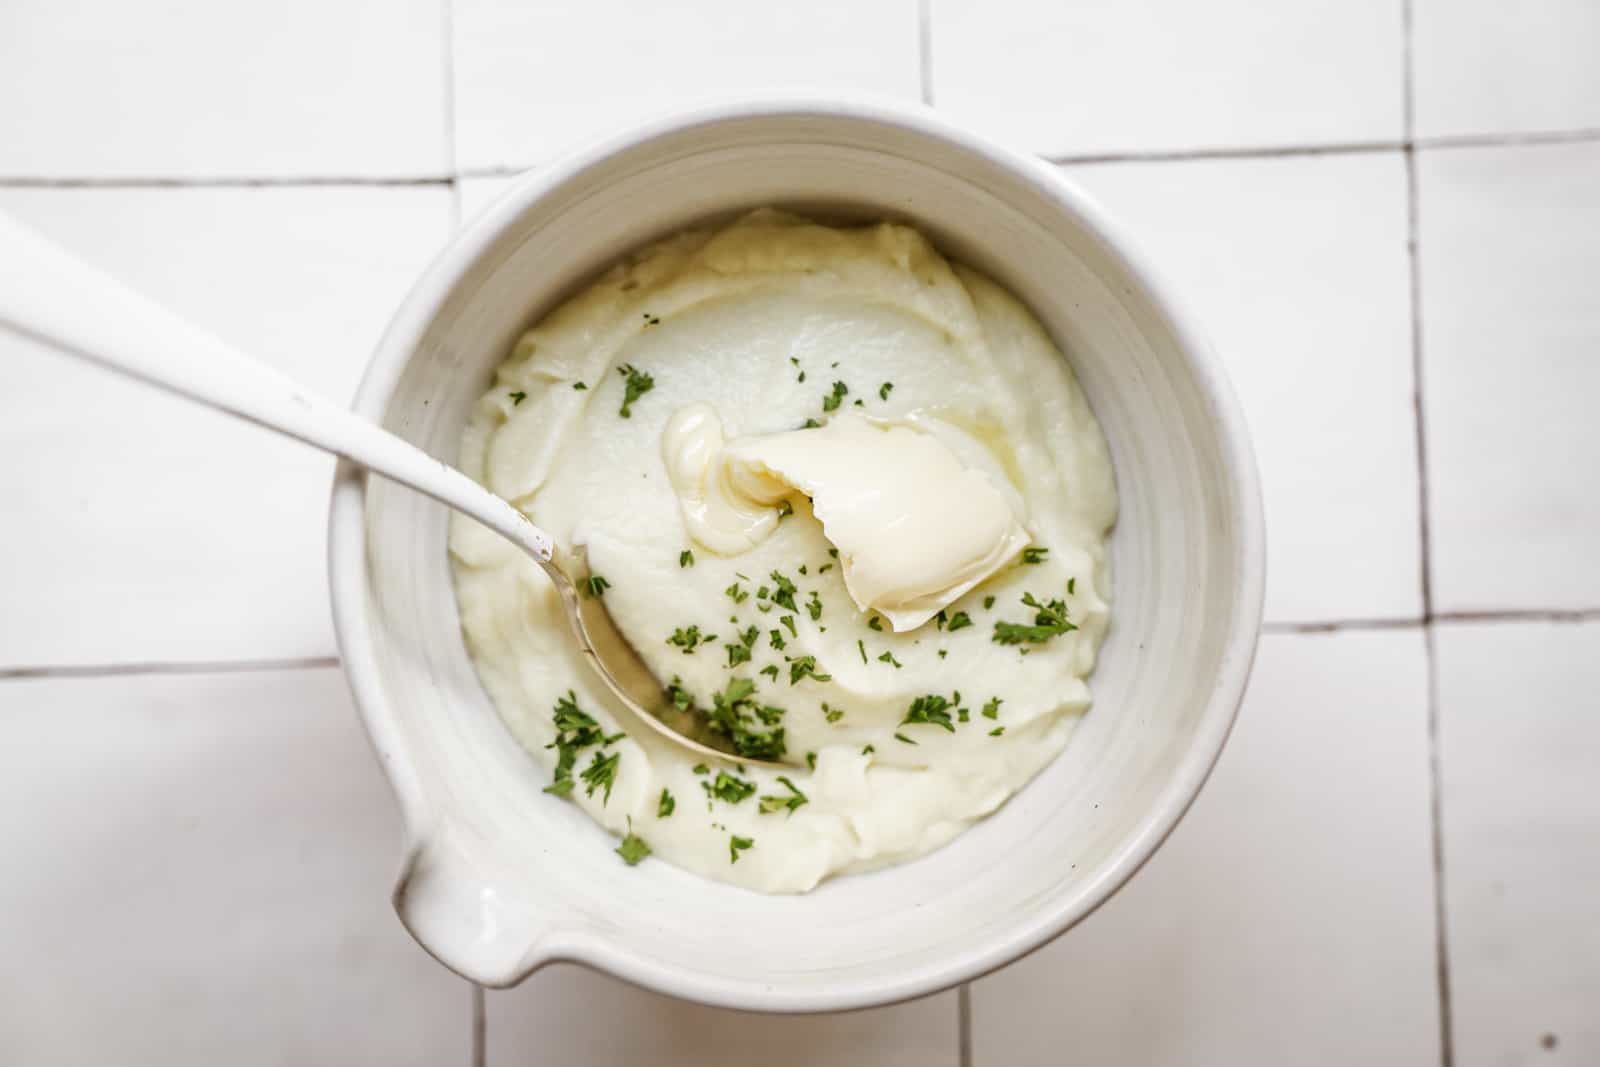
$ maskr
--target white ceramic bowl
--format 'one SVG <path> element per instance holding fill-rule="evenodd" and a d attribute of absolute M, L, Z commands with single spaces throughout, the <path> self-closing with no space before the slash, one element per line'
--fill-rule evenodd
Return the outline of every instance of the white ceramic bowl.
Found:
<path fill-rule="evenodd" d="M 834 879 L 807 896 L 766 896 L 702 880 L 659 861 L 623 867 L 609 838 L 574 806 L 540 792 L 549 778 L 504 728 L 476 679 L 459 630 L 446 555 L 446 511 L 418 495 L 345 467 L 334 484 L 330 546 L 334 615 L 346 669 L 372 741 L 402 804 L 409 842 L 394 902 L 407 928 L 439 961 L 480 984 L 510 985 L 552 959 L 577 960 L 659 991 L 718 1005 L 774 1011 L 846 1010 L 929 993 L 1001 966 L 1066 930 L 1107 898 L 1150 856 L 1192 801 L 1223 746 L 1246 682 L 1257 640 L 1264 573 L 1260 494 L 1246 430 L 1223 373 L 1193 323 L 1088 199 L 1046 164 L 988 143 L 917 107 L 836 97 L 752 99 L 657 120 L 529 175 L 459 235 L 405 300 L 373 358 L 355 404 L 359 411 L 446 461 L 453 460 L 464 420 L 519 333 L 586 278 L 631 249 L 703 219 L 772 203 L 851 217 L 910 220 L 952 256 L 987 273 L 1029 304 L 1069 358 L 1109 439 L 1123 506 L 1113 541 L 1112 629 L 1092 681 L 1094 705 L 1062 756 L 996 814 L 921 861 L 870 874 Z"/>

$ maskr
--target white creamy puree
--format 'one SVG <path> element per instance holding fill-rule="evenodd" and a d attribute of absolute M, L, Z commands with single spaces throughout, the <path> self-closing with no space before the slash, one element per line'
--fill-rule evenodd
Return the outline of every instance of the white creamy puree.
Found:
<path fill-rule="evenodd" d="M 747 551 L 776 528 L 779 503 L 799 491 L 808 497 L 825 536 L 836 546 L 846 588 L 861 611 L 877 610 L 898 633 L 924 624 L 1021 551 L 1030 541 L 1007 497 L 982 472 L 964 466 L 954 452 L 925 430 L 841 412 L 822 427 L 746 437 L 724 445 L 720 420 L 708 404 L 694 404 L 671 417 L 663 437 L 663 459 L 682 506 L 686 529 L 696 541 L 724 555 Z"/>
<path fill-rule="evenodd" d="M 554 593 L 536 564 L 489 532 L 458 516 L 450 538 L 463 629 L 482 682 L 507 724 L 551 779 L 565 748 L 571 770 L 557 797 L 529 793 L 528 805 L 574 803 L 618 837 L 631 832 L 661 859 L 706 876 L 769 892 L 803 892 L 830 875 L 906 861 L 937 847 L 1001 804 L 1059 753 L 1090 698 L 1085 681 L 1107 626 L 1105 537 L 1116 515 L 1116 491 L 1102 435 L 1062 357 L 1023 306 L 983 277 L 946 261 L 912 228 L 891 224 L 840 230 L 765 210 L 719 228 L 687 232 L 632 255 L 527 331 L 477 407 L 462 440 L 461 465 L 567 545 L 585 544 L 609 611 L 651 668 L 686 703 L 728 711 L 743 743 L 778 756 L 788 767 L 709 765 L 648 730 L 614 737 L 628 722 L 572 646 Z"/>

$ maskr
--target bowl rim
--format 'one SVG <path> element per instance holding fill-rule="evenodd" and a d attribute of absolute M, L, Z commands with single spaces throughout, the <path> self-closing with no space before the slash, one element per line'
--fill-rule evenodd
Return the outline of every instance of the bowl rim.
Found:
<path fill-rule="evenodd" d="M 558 952 L 533 959 L 516 981 L 556 958 L 586 964 L 657 992 L 727 1008 L 779 1012 L 816 1012 L 868 1008 L 928 995 L 983 976 L 1039 949 L 1091 914 L 1138 872 L 1177 826 L 1211 773 L 1234 724 L 1249 679 L 1261 628 L 1265 581 L 1265 530 L 1259 476 L 1244 415 L 1218 357 L 1182 300 L 1097 203 L 1046 161 L 988 140 L 920 104 L 862 94 L 823 92 L 762 92 L 676 109 L 631 126 L 521 175 L 499 199 L 454 233 L 404 297 L 369 359 L 351 406 L 356 414 L 380 422 L 406 365 L 455 286 L 531 204 L 618 153 L 694 128 L 762 117 L 839 119 L 887 125 L 925 136 L 1010 171 L 1086 229 L 1144 290 L 1143 295 L 1171 332 L 1217 427 L 1223 482 L 1231 497 L 1241 580 L 1234 592 L 1234 623 L 1192 742 L 1140 826 L 1076 893 L 937 963 L 920 965 L 867 991 L 859 988 L 802 992 L 710 974 L 638 956 L 609 938 L 560 936 Z M 332 618 L 345 675 L 370 742 L 401 807 L 409 855 L 428 838 L 433 818 L 384 694 L 366 595 L 366 471 L 342 459 L 335 469 L 329 515 L 328 557 Z"/>

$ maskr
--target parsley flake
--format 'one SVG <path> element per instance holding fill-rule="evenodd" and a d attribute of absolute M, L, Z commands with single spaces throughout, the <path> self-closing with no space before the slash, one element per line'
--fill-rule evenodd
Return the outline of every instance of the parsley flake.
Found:
<path fill-rule="evenodd" d="M 719 770 L 714 781 L 701 783 L 708 795 L 732 805 L 740 803 L 755 793 L 758 788 L 755 783 L 734 776 Z"/>
<path fill-rule="evenodd" d="M 880 632 L 882 631 L 882 618 L 876 615 L 869 619 L 868 624 L 869 629 Z"/>
<path fill-rule="evenodd" d="M 992 720 L 997 719 L 998 715 L 998 710 L 1003 701 L 1002 699 L 996 697 L 989 700 L 984 706 L 981 712 L 983 716 Z"/>
<path fill-rule="evenodd" d="M 604 792 L 603 804 L 608 803 L 615 781 L 620 754 L 614 752 L 608 756 L 598 752 L 589 767 L 579 774 L 586 785 L 586 796 L 592 796 L 597 788 L 603 788 Z"/>
<path fill-rule="evenodd" d="M 591 598 L 600 598 L 610 586 L 609 581 L 602 576 L 592 574 L 579 583 L 580 589 L 585 596 Z"/>
<path fill-rule="evenodd" d="M 949 621 L 947 625 L 947 630 L 951 632 L 974 625 L 968 613 L 962 611 L 955 614 Z"/>
<path fill-rule="evenodd" d="M 740 852 L 753 847 L 754 843 L 751 838 L 734 835 L 730 835 L 730 863 L 738 862 Z"/>
<path fill-rule="evenodd" d="M 1027 564 L 1039 564 L 1044 562 L 1049 552 L 1048 548 L 1036 546 L 1027 546 L 1022 553 L 1022 563 Z"/>
<path fill-rule="evenodd" d="M 828 703 L 824 702 L 820 705 L 826 722 L 830 724 L 836 723 L 843 718 L 845 714 L 845 710 L 841 708 L 831 708 Z"/>
<path fill-rule="evenodd" d="M 663 787 L 658 803 L 658 808 L 657 812 L 658 818 L 665 818 L 671 816 L 675 810 L 675 799 L 667 789 Z"/>
<path fill-rule="evenodd" d="M 844 397 L 849 391 L 847 385 L 841 381 L 834 381 L 832 388 L 832 392 L 822 399 L 822 409 L 824 413 L 835 411 L 840 405 Z"/>
<path fill-rule="evenodd" d="M 625 364 L 617 368 L 618 372 L 625 380 L 625 395 L 618 414 L 625 418 L 631 418 L 631 405 L 638 399 L 654 388 L 654 380 L 651 375 L 638 371 L 632 364 Z"/>
<path fill-rule="evenodd" d="M 992 608 L 995 602 L 995 596 L 991 595 L 985 597 L 983 603 L 986 610 Z"/>
<path fill-rule="evenodd" d="M 888 663 L 898 669 L 903 666 L 893 655 L 891 651 L 886 651 L 877 657 L 878 661 Z"/>
<path fill-rule="evenodd" d="M 651 847 L 642 839 L 630 831 L 622 840 L 620 845 L 615 851 L 629 866 L 633 866 L 652 853 Z"/>
<path fill-rule="evenodd" d="M 686 549 L 680 553 L 678 561 L 680 568 L 685 568 L 694 566 L 695 562 L 695 558 L 692 551 Z"/>
<path fill-rule="evenodd" d="M 666 643 L 680 648 L 683 654 L 692 654 L 698 645 L 708 643 L 715 639 L 710 637 L 702 637 L 698 625 L 691 625 L 687 627 L 681 627 L 674 630 L 673 634 L 666 639 Z"/>
<path fill-rule="evenodd" d="M 787 788 L 788 795 L 770 795 L 762 796 L 759 801 L 760 814 L 769 814 L 786 809 L 790 815 L 800 807 L 808 803 L 808 797 L 794 785 L 788 777 L 779 775 L 776 780 Z"/>
<path fill-rule="evenodd" d="M 895 385 L 891 382 L 885 382 L 880 386 L 879 391 L 880 400 L 887 401 L 889 394 L 893 389 Z"/>
<path fill-rule="evenodd" d="M 810 591 L 810 598 L 805 606 L 808 613 L 813 621 L 819 620 L 823 611 L 823 606 L 816 590 Z"/>
<path fill-rule="evenodd" d="M 958 697 L 954 702 L 940 695 L 930 694 L 915 698 L 899 725 L 928 724 L 939 726 L 952 733 L 956 730 L 948 709 L 960 701 Z"/>
<path fill-rule="evenodd" d="M 831 681 L 831 675 L 818 673 L 815 657 L 810 655 L 805 656 L 797 657 L 790 661 L 789 677 L 791 686 L 796 684 L 800 679 L 808 676 L 819 682 Z"/>
<path fill-rule="evenodd" d="M 513 403 L 513 406 L 517 406 L 526 399 L 526 392 L 518 390 L 510 393 L 509 396 Z"/>
<path fill-rule="evenodd" d="M 1058 635 L 1077 630 L 1076 626 L 1067 620 L 1067 610 L 1064 601 L 1055 598 L 1047 604 L 1040 603 L 1031 593 L 1024 593 L 1022 603 L 1037 610 L 1033 625 L 1005 622 L 995 622 L 992 639 L 995 643 L 1006 645 L 1017 645 L 1025 642 L 1042 643 Z"/>

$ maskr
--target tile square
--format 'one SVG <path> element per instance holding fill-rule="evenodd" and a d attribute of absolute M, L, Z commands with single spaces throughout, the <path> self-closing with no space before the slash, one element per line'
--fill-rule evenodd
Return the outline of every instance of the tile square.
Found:
<path fill-rule="evenodd" d="M 1420 613 L 1420 547 L 1404 172 L 1398 153 L 1076 166 L 1065 171 L 1099 200 L 1195 311 L 1228 369 L 1248 417 L 1264 487 L 1269 557 L 1266 615 L 1270 622 L 1419 617 Z"/>
<path fill-rule="evenodd" d="M 1595 565 L 1595 531 L 1600 528 L 1600 426 L 1593 401 L 1600 387 L 1600 312 L 1594 284 L 1600 271 L 1600 145 L 1592 144 L 1428 150 L 1419 154 L 1421 305 L 1428 448 L 1434 601 L 1440 611 L 1600 608 L 1600 568 Z"/>
<path fill-rule="evenodd" d="M 1595 769 L 1600 733 L 1600 623 L 1495 623 L 1440 626 L 1436 637 L 1439 666 L 1441 799 L 1454 1054 L 1457 1067 L 1521 1064 L 1573 1065 L 1600 1062 L 1600 806 Z"/>
<path fill-rule="evenodd" d="M 401 847 L 398 810 L 365 741 L 337 670 L 0 681 L 0 773 L 14 802 L 0 806 L 0 935 L 8 961 L 0 971 L 0 1062 L 35 1067 L 89 1064 L 173 1067 L 302 1063 L 467 1064 L 471 1056 L 471 988 L 431 960 L 407 935 L 387 902 Z"/>
<path fill-rule="evenodd" d="M 1320 0 L 1268 5 L 1242 0 L 1198 4 L 1175 0 L 1099 0 L 1087 3 L 1045 3 L 1038 0 L 932 0 L 930 83 L 935 107 L 1022 148 L 1052 157 L 1192 149 L 1397 141 L 1402 137 L 1402 9 L 1392 0 Z"/>
<path fill-rule="evenodd" d="M 1538 4 L 1508 5 L 1487 0 L 1414 0 L 1413 46 L 1417 135 L 1425 137 L 1549 132 L 1600 128 L 1600 68 L 1594 60 L 1600 38 L 1600 7 L 1591 0 L 1540 0 Z"/>
<path fill-rule="evenodd" d="M 10 0 L 0 10 L 0 175 L 43 177 L 260 177 L 437 175 L 448 169 L 443 0 L 291 0 L 261 5 L 178 0 L 157 4 L 129 4 L 106 0 Z"/>
<path fill-rule="evenodd" d="M 803 1065 L 868 1064 L 878 1067 L 955 1067 L 958 1063 L 957 994 L 951 992 L 886 1008 L 847 1013 L 805 1016 L 763 1015 L 703 1007 L 645 991 L 578 965 L 558 964 L 541 971 L 515 990 L 487 993 L 487 1067 L 534 1067 L 546 1064 L 649 1064 L 653 1067 L 744 1067 L 759 1062 L 764 1067 L 799 1067 Z"/>
<path fill-rule="evenodd" d="M 15 460 L 0 465 L 0 492 L 14 514 L 0 568 L 8 608 L 0 614 L 0 667 L 327 656 L 335 651 L 325 595 L 325 515 L 333 462 L 321 453 L 7 335 L 0 337 L 0 449 Z M 271 188 L 0 191 L 0 208 L 305 385 L 339 401 L 351 396 L 377 337 L 402 295 L 451 230 L 449 190 L 430 188 Z"/>
<path fill-rule="evenodd" d="M 1425 651 L 1420 631 L 1409 629 L 1267 636 L 1241 718 L 1211 780 L 1183 823 L 1142 872 L 1101 910 L 1051 946 L 974 985 L 972 1033 L 976 1067 L 1060 1064 L 1436 1064 L 1440 1053 L 1432 877 Z"/>
<path fill-rule="evenodd" d="M 919 33 L 916 0 L 880 0 L 870 3 L 829 0 L 793 5 L 755 5 L 735 0 L 705 0 L 689 10 L 674 4 L 637 4 L 619 0 L 551 0 L 536 4 L 514 4 L 491 0 L 456 0 L 454 14 L 456 156 L 462 169 L 516 168 L 554 158 L 560 151 L 656 113 L 713 96 L 725 97 L 754 89 L 803 88 L 861 91 L 918 99 L 920 82 Z"/>

